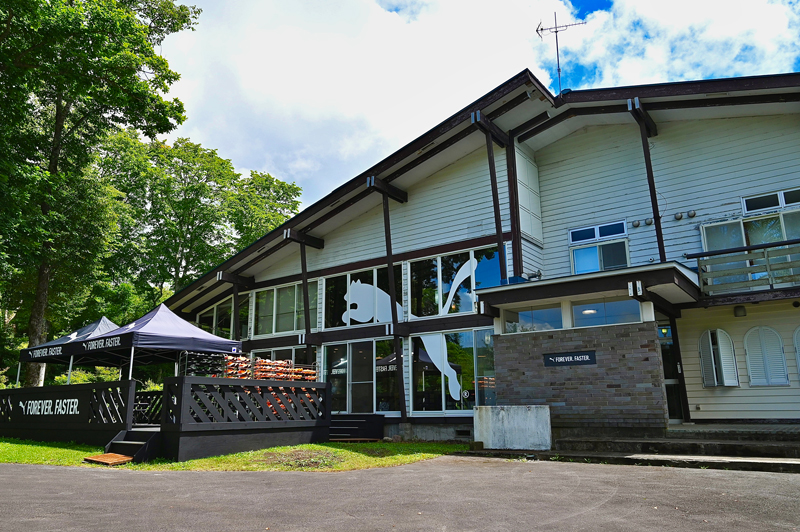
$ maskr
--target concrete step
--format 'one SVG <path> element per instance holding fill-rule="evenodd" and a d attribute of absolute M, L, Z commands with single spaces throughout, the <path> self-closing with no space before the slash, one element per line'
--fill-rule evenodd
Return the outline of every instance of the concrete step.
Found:
<path fill-rule="evenodd" d="M 791 458 L 752 457 L 730 456 L 685 455 L 654 454 L 646 453 L 596 453 L 549 451 L 547 452 L 532 452 L 526 455 L 529 459 L 595 463 L 693 468 L 794 473 L 800 473 L 800 458 Z"/>
<path fill-rule="evenodd" d="M 791 441 L 800 442 L 800 424 L 700 424 L 686 423 L 679 425 L 671 425 L 667 431 L 666 437 L 670 439 L 713 440 L 756 441 Z"/>
<path fill-rule="evenodd" d="M 561 452 L 617 453 L 635 453 L 681 455 L 716 456 L 758 457 L 783 458 L 800 458 L 800 442 L 788 441 L 755 441 L 670 439 L 617 439 L 595 438 L 562 438 L 554 441 L 554 450 Z"/>

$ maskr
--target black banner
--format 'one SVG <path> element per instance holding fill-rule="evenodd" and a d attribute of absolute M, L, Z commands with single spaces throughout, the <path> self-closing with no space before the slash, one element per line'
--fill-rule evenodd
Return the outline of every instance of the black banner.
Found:
<path fill-rule="evenodd" d="M 582 352 L 577 352 L 550 354 L 544 354 L 544 366 L 554 366 L 590 365 L 596 365 L 596 360 L 595 351 L 584 351 Z"/>

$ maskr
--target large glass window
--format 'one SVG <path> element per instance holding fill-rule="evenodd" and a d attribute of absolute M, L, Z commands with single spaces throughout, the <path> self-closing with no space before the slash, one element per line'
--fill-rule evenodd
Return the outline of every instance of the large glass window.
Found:
<path fill-rule="evenodd" d="M 388 276 L 388 268 L 383 267 L 325 279 L 325 327 L 330 328 L 375 323 L 390 323 L 392 319 L 392 312 Z M 398 319 L 403 320 L 402 302 L 402 265 L 394 265 L 394 272 Z"/>
<path fill-rule="evenodd" d="M 471 281 L 472 275 L 472 269 L 469 263 L 470 259 L 470 252 L 465 252 L 441 257 L 442 283 L 442 297 L 447 313 L 471 312 L 473 306 Z"/>
<path fill-rule="evenodd" d="M 215 309 L 213 307 L 199 314 L 197 320 L 198 326 L 205 331 L 213 334 L 214 326 L 214 319 Z"/>
<path fill-rule="evenodd" d="M 575 303 L 572 307 L 573 313 L 573 323 L 575 327 L 583 327 L 637 322 L 641 322 L 641 314 L 640 305 L 638 301 L 631 299 L 600 299 L 591 301 Z"/>
<path fill-rule="evenodd" d="M 373 376 L 374 372 L 374 354 L 372 341 L 356 342 L 350 344 L 350 376 L 351 400 L 350 413 L 373 413 L 374 409 L 373 399 L 374 393 Z"/>
<path fill-rule="evenodd" d="M 498 286 L 501 284 L 501 273 L 500 254 L 495 246 L 487 249 L 477 250 L 473 252 L 477 263 L 475 269 L 475 288 L 477 289 Z"/>
<path fill-rule="evenodd" d="M 562 313 L 560 304 L 554 306 L 534 307 L 523 309 L 505 310 L 505 333 L 528 332 L 559 329 L 563 328 L 562 321 Z"/>
<path fill-rule="evenodd" d="M 230 339 L 234 339 L 233 318 L 233 298 L 230 297 L 225 300 L 197 315 L 197 322 L 199 327 L 206 331 L 221 337 Z M 248 338 L 249 320 L 249 294 L 239 294 L 239 301 L 238 313 L 239 321 L 239 338 L 244 339 Z"/>
<path fill-rule="evenodd" d="M 447 362 L 449 369 L 446 379 L 445 410 L 471 410 L 475 403 L 475 361 L 474 336 L 472 331 L 445 334 L 447 354 Z M 458 389 L 454 396 L 455 387 L 450 383 L 450 379 L 455 379 L 458 384 Z"/>
<path fill-rule="evenodd" d="M 263 290 L 255 293 L 254 335 L 260 335 L 301 331 L 305 331 L 305 317 L 303 299 L 303 284 L 291 285 Z M 311 323 L 313 329 L 317 327 L 317 295 L 318 285 L 317 281 L 308 281 Z"/>
<path fill-rule="evenodd" d="M 477 405 L 482 406 L 492 406 L 496 404 L 495 376 L 495 371 L 493 341 L 494 329 L 475 330 L 476 370 Z"/>
<path fill-rule="evenodd" d="M 232 308 L 232 299 L 229 299 L 217 305 L 216 312 L 216 317 L 214 331 L 213 333 L 218 336 L 225 338 L 231 338 Z"/>
<path fill-rule="evenodd" d="M 411 283 L 411 314 L 416 317 L 431 316 L 439 315 L 439 292 L 438 269 L 438 259 L 434 258 L 412 262 L 410 265 Z"/>
<path fill-rule="evenodd" d="M 412 338 L 412 406 L 414 411 L 470 411 L 474 405 L 495 405 L 494 357 L 492 336 L 494 329 L 481 329 L 473 331 L 460 331 L 444 334 L 431 334 Z"/>

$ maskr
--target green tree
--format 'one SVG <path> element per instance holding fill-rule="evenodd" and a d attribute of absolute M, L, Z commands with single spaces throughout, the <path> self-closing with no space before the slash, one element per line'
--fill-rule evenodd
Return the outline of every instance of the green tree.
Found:
<path fill-rule="evenodd" d="M 35 280 L 28 316 L 28 345 L 38 345 L 46 340 L 48 307 L 56 278 L 78 276 L 95 269 L 105 255 L 114 223 L 108 223 L 110 190 L 89 168 L 96 145 L 114 128 L 131 125 L 151 137 L 171 130 L 185 119 L 182 102 L 162 97 L 179 77 L 157 51 L 166 35 L 194 26 L 200 9 L 176 4 L 171 0 L 9 0 L 0 7 L 0 88 L 8 91 L 0 105 L 0 117 L 7 121 L 0 137 L 0 182 L 1 192 L 26 190 L 23 203 L 11 207 L 10 220 L 0 238 L 0 256 L 7 256 L 5 272 Z M 44 364 L 29 364 L 26 385 L 41 385 L 44 378 Z M 3 290 L 10 286 L 8 275 Z"/>
<path fill-rule="evenodd" d="M 142 143 L 134 130 L 128 130 L 111 136 L 102 149 L 106 155 L 100 163 L 101 173 L 110 179 L 124 195 L 125 210 L 120 217 L 120 242 L 108 270 L 115 271 L 120 278 L 135 279 L 137 287 L 179 290 L 229 256 L 245 247 L 267 232 L 281 224 L 298 210 L 301 188 L 292 183 L 285 183 L 267 174 L 256 172 L 245 178 L 235 171 L 231 162 L 219 156 L 217 152 L 183 138 L 179 139 L 171 146 L 163 142 Z"/>

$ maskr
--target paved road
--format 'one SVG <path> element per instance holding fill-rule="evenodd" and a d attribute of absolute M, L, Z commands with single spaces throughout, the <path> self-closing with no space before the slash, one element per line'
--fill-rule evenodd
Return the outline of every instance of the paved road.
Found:
<path fill-rule="evenodd" d="M 707 531 L 756 530 L 797 530 L 800 526 L 800 475 L 747 472 L 546 462 L 521 462 L 479 457 L 447 457 L 400 467 L 340 473 L 262 472 L 150 472 L 0 464 L 0 529 L 7 531 L 93 530 L 100 531 L 298 531 L 323 529 L 329 531 L 420 530 L 455 531 L 478 530 L 507 531 L 542 530 L 698 530 Z"/>

